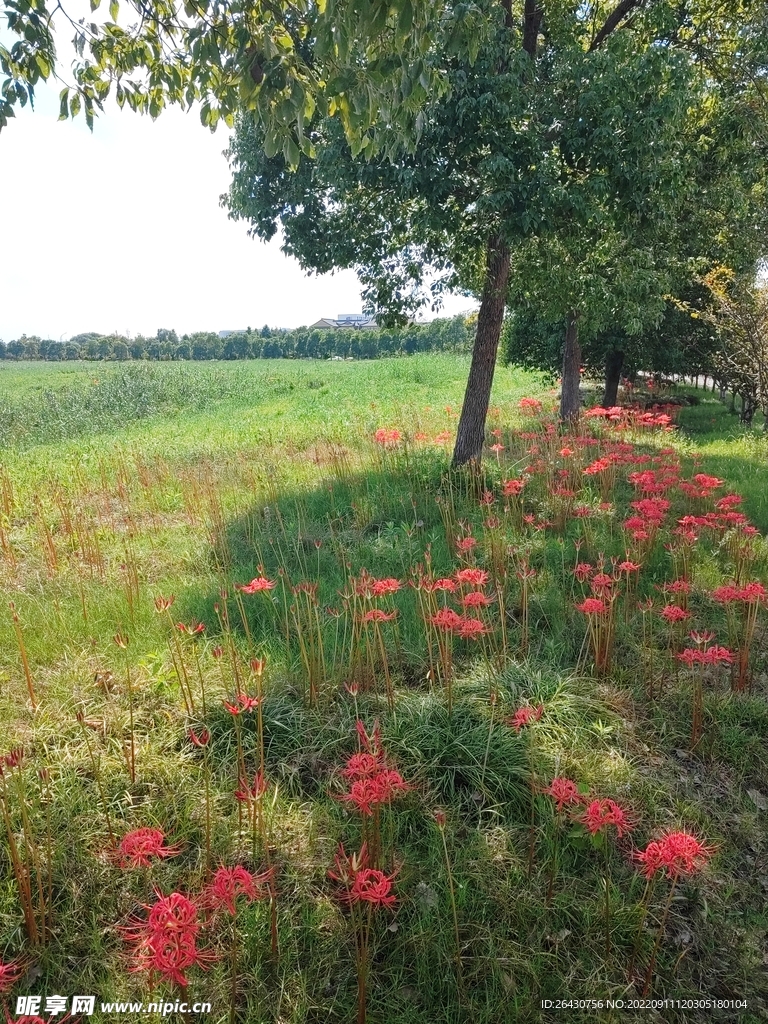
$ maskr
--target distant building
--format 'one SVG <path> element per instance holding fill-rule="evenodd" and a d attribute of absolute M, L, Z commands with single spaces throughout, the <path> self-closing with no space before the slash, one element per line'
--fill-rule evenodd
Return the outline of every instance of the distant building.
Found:
<path fill-rule="evenodd" d="M 322 318 L 309 326 L 314 329 L 338 329 L 343 328 L 376 329 L 378 325 L 375 317 L 357 313 L 351 314 L 339 314 L 336 319 L 326 318 Z"/>

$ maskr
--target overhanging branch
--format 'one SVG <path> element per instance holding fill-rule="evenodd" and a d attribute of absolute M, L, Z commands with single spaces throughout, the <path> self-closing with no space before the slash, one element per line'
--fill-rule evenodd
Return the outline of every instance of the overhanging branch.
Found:
<path fill-rule="evenodd" d="M 632 11 L 642 6 L 644 0 L 622 0 L 608 17 L 593 39 L 589 47 L 589 53 L 598 48 L 602 43 L 619 25 L 626 16 Z"/>

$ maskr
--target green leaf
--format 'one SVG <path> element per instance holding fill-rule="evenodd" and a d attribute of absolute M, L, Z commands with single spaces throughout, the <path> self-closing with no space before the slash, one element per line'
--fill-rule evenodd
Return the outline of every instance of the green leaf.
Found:
<path fill-rule="evenodd" d="M 98 9 L 100 5 L 101 0 L 90 0 L 90 8 L 92 12 Z"/>
<path fill-rule="evenodd" d="M 110 0 L 109 7 L 109 11 L 112 21 L 116 23 L 119 10 L 119 0 Z"/>
<path fill-rule="evenodd" d="M 68 111 L 69 109 L 68 102 L 70 89 L 66 87 L 60 91 L 60 107 L 59 120 L 67 120 L 69 115 Z"/>

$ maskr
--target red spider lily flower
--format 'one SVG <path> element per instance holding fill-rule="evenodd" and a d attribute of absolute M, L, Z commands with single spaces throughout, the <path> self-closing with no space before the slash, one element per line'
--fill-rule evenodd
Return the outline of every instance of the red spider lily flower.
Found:
<path fill-rule="evenodd" d="M 238 693 L 236 696 L 237 704 L 232 704 L 222 699 L 222 704 L 229 713 L 233 715 L 237 715 L 254 710 L 262 703 L 263 698 L 256 696 L 252 697 L 243 693 Z"/>
<path fill-rule="evenodd" d="M 663 589 L 666 593 L 679 594 L 689 594 L 692 588 L 690 583 L 687 580 L 679 579 L 674 581 L 664 584 Z"/>
<path fill-rule="evenodd" d="M 367 752 L 358 752 L 350 757 L 346 762 L 346 766 L 341 773 L 345 778 L 354 779 L 369 778 L 375 775 L 381 770 L 382 766 L 380 757 Z"/>
<path fill-rule="evenodd" d="M 395 875 L 389 876 L 377 869 L 364 868 L 356 873 L 348 897 L 350 902 L 364 902 L 372 904 L 377 907 L 392 907 L 396 901 L 396 897 L 392 890 L 392 885 Z"/>
<path fill-rule="evenodd" d="M 374 435 L 374 441 L 383 446 L 393 445 L 402 440 L 402 436 L 399 430 L 392 428 L 379 428 Z"/>
<path fill-rule="evenodd" d="M 248 584 L 235 584 L 235 589 L 245 594 L 253 594 L 262 591 L 267 591 L 273 589 L 276 585 L 276 581 L 272 581 L 262 576 L 253 578 Z"/>
<path fill-rule="evenodd" d="M 611 588 L 615 581 L 611 576 L 603 572 L 599 572 L 591 579 L 591 587 L 595 593 L 605 592 Z"/>
<path fill-rule="evenodd" d="M 127 634 L 123 634 L 119 632 L 113 636 L 113 641 L 119 648 L 123 649 L 127 649 L 129 642 L 129 638 Z"/>
<path fill-rule="evenodd" d="M 675 877 L 681 874 L 692 874 L 704 867 L 714 851 L 692 835 L 683 831 L 667 833 L 659 839 L 650 842 L 645 850 L 635 854 L 636 859 L 642 863 L 644 872 L 649 879 L 657 870 L 664 869 L 669 877 Z"/>
<path fill-rule="evenodd" d="M 493 530 L 499 528 L 501 525 L 501 521 L 497 516 L 492 516 L 484 520 L 484 525 L 486 529 Z"/>
<path fill-rule="evenodd" d="M 528 397 L 520 398 L 520 400 L 517 407 L 523 412 L 530 415 L 535 415 L 541 412 L 542 408 L 542 402 L 536 399 Z"/>
<path fill-rule="evenodd" d="M 710 596 L 717 602 L 726 604 L 734 602 L 739 600 L 739 592 L 738 588 L 732 585 L 726 585 L 714 589 Z"/>
<path fill-rule="evenodd" d="M 249 785 L 246 779 L 241 777 L 239 781 L 239 787 L 234 793 L 235 798 L 241 802 L 257 801 L 263 796 L 267 788 L 267 784 L 263 772 L 260 771 L 255 774 L 253 783 Z"/>
<path fill-rule="evenodd" d="M 348 793 L 342 794 L 339 798 L 342 802 L 354 804 L 355 808 L 364 816 L 371 816 L 373 812 L 373 807 L 382 803 L 380 798 L 381 792 L 375 777 L 370 778 L 360 778 L 353 781 Z"/>
<path fill-rule="evenodd" d="M 705 645 L 711 642 L 715 637 L 715 633 L 706 629 L 705 631 L 691 631 L 689 634 L 689 638 L 698 645 Z"/>
<path fill-rule="evenodd" d="M 114 854 L 122 869 L 137 867 L 149 867 L 153 857 L 164 858 L 175 856 L 180 852 L 181 846 L 164 846 L 165 836 L 162 830 L 144 827 L 127 833 L 123 838 Z"/>
<path fill-rule="evenodd" d="M 734 659 L 733 653 L 729 649 L 715 645 L 702 652 L 702 659 L 705 664 L 717 665 L 722 663 L 727 664 L 731 664 Z"/>
<path fill-rule="evenodd" d="M 611 799 L 596 799 L 588 805 L 584 814 L 580 819 L 586 826 L 590 834 L 594 835 L 611 825 L 616 826 L 618 838 L 621 838 L 625 832 L 631 831 L 631 826 L 623 809 Z"/>
<path fill-rule="evenodd" d="M 364 841 L 359 853 L 348 855 L 345 850 L 344 846 L 340 843 L 334 858 L 335 872 L 332 868 L 327 871 L 327 875 L 331 880 L 349 887 L 357 874 L 368 867 L 368 852 L 367 845 Z"/>
<path fill-rule="evenodd" d="M 482 587 L 488 582 L 489 576 L 485 570 L 474 568 L 465 568 L 458 570 L 455 574 L 455 579 L 460 584 L 468 584 L 474 587 Z"/>
<path fill-rule="evenodd" d="M 402 776 L 398 771 L 391 769 L 385 769 L 375 777 L 375 781 L 379 789 L 380 797 L 380 802 L 387 803 L 414 788 L 404 780 Z"/>
<path fill-rule="evenodd" d="M 584 799 L 579 793 L 576 783 L 568 778 L 562 777 L 553 778 L 551 785 L 542 791 L 544 794 L 548 795 L 554 799 L 556 804 L 556 809 L 559 813 L 564 807 L 582 803 Z"/>
<path fill-rule="evenodd" d="M 690 613 L 681 607 L 676 605 L 666 605 L 659 613 L 667 622 L 672 623 L 680 622 L 690 617 Z"/>
<path fill-rule="evenodd" d="M 156 611 L 161 612 L 167 611 L 172 606 L 175 601 L 175 595 L 171 595 L 168 599 L 162 596 L 155 597 L 154 602 Z"/>
<path fill-rule="evenodd" d="M 269 869 L 259 874 L 252 874 L 240 864 L 231 868 L 221 867 L 215 872 L 203 895 L 203 903 L 214 908 L 222 906 L 234 917 L 236 910 L 236 899 L 238 895 L 243 895 L 251 902 L 264 897 L 268 891 L 265 887 L 272 881 L 273 869 Z"/>
<path fill-rule="evenodd" d="M 593 570 L 593 566 L 588 563 L 578 563 L 575 567 L 573 571 L 574 576 L 581 582 L 582 582 L 588 579 Z"/>
<path fill-rule="evenodd" d="M 643 865 L 643 873 L 649 878 L 664 865 L 664 849 L 662 843 L 654 840 L 650 842 L 644 851 L 639 851 L 634 854 L 635 859 Z"/>
<path fill-rule="evenodd" d="M 739 600 L 748 603 L 754 603 L 764 601 L 768 598 L 768 592 L 762 583 L 755 581 L 746 584 L 739 592 Z"/>
<path fill-rule="evenodd" d="M 525 486 L 526 480 L 519 477 L 519 479 L 511 479 L 503 481 L 502 486 L 502 494 L 506 497 L 512 497 L 519 496 Z"/>
<path fill-rule="evenodd" d="M 195 732 L 191 727 L 188 731 L 188 735 L 191 742 L 198 747 L 204 747 L 210 742 L 211 735 L 208 729 L 201 729 L 199 734 Z"/>
<path fill-rule="evenodd" d="M 689 669 L 695 664 L 699 664 L 703 663 L 703 652 L 695 648 L 686 648 L 676 655 L 677 659 L 684 663 Z"/>
<path fill-rule="evenodd" d="M 24 755 L 23 747 L 20 746 L 15 748 L 5 755 L 0 760 L 1 761 L 0 770 L 3 766 L 9 769 L 14 769 L 20 765 Z"/>
<path fill-rule="evenodd" d="M 567 458 L 575 454 L 575 452 L 572 448 L 565 447 L 561 449 L 560 448 L 559 453 L 562 457 Z"/>
<path fill-rule="evenodd" d="M 24 974 L 25 969 L 19 961 L 13 961 L 6 963 L 0 962 L 0 994 L 4 993 L 10 990 L 16 982 Z"/>
<path fill-rule="evenodd" d="M 733 493 L 724 496 L 716 502 L 715 507 L 718 511 L 724 512 L 732 510 L 736 506 L 740 505 L 743 501 L 743 497 L 737 494 Z"/>
<path fill-rule="evenodd" d="M 505 446 L 497 442 L 490 446 L 489 445 L 489 450 L 497 454 L 505 450 Z"/>
<path fill-rule="evenodd" d="M 223 647 L 219 645 L 214 646 L 211 652 L 213 657 L 217 659 L 221 658 L 223 655 Z"/>
<path fill-rule="evenodd" d="M 180 622 L 176 624 L 179 630 L 187 635 L 198 635 L 205 631 L 206 627 L 204 623 L 200 623 L 187 625 Z"/>
<path fill-rule="evenodd" d="M 701 487 L 707 490 L 712 490 L 722 486 L 725 481 L 715 477 L 700 473 L 695 475 L 693 478 L 696 483 Z"/>
<path fill-rule="evenodd" d="M 357 697 L 359 693 L 359 682 L 353 682 L 348 684 L 346 683 L 344 684 L 344 688 L 352 697 Z"/>
<path fill-rule="evenodd" d="M 380 725 L 377 719 L 374 723 L 373 730 L 369 733 L 361 720 L 357 720 L 355 724 L 355 728 L 361 744 L 364 750 L 376 756 L 383 756 L 383 751 Z"/>
<path fill-rule="evenodd" d="M 433 582 L 429 588 L 433 591 L 444 591 L 454 593 L 458 587 L 455 581 L 449 578 L 442 578 Z"/>
<path fill-rule="evenodd" d="M 447 820 L 446 812 L 441 808 L 435 808 L 433 811 L 433 817 L 438 827 L 441 831 L 445 829 Z"/>
<path fill-rule="evenodd" d="M 250 660 L 250 667 L 253 673 L 258 677 L 263 675 L 266 665 L 266 658 L 254 658 Z"/>
<path fill-rule="evenodd" d="M 515 729 L 515 732 L 519 734 L 521 728 L 541 719 L 544 708 L 542 703 L 535 708 L 532 706 L 524 706 L 518 709 L 513 715 L 506 719 L 506 724 Z"/>
<path fill-rule="evenodd" d="M 625 560 L 618 565 L 619 570 L 626 573 L 639 571 L 642 566 L 629 560 Z"/>
<path fill-rule="evenodd" d="M 477 544 L 476 538 L 469 536 L 464 536 L 466 537 L 457 538 L 455 542 L 458 551 L 464 553 L 472 550 Z"/>
<path fill-rule="evenodd" d="M 438 628 L 447 631 L 452 631 L 458 629 L 464 621 L 460 615 L 452 609 L 448 608 L 442 608 L 438 613 L 431 617 L 430 622 Z"/>
<path fill-rule="evenodd" d="M 598 598 L 591 597 L 586 599 L 580 604 L 576 604 L 575 609 L 587 615 L 601 615 L 608 611 L 608 607 L 604 601 Z"/>
<path fill-rule="evenodd" d="M 364 613 L 361 619 L 362 623 L 375 622 L 388 622 L 393 620 L 398 614 L 397 609 L 387 614 L 383 609 L 376 608 L 370 609 Z"/>
<path fill-rule="evenodd" d="M 479 503 L 481 507 L 487 507 L 492 505 L 495 501 L 495 497 L 492 491 L 488 490 L 485 490 L 482 495 Z"/>
<path fill-rule="evenodd" d="M 151 907 L 146 921 L 139 921 L 123 929 L 125 936 L 136 947 L 137 961 L 132 971 L 148 970 L 157 972 L 170 981 L 185 987 L 189 983 L 184 972 L 194 965 L 204 966 L 207 957 L 197 949 L 196 942 L 200 926 L 198 920 L 198 906 L 191 900 L 182 894 L 175 892 L 165 897 L 158 893 L 159 900 Z"/>
<path fill-rule="evenodd" d="M 372 581 L 370 590 L 373 597 L 378 597 L 395 593 L 401 589 L 401 582 L 394 578 L 385 578 Z"/>
<path fill-rule="evenodd" d="M 683 831 L 670 833 L 663 838 L 662 843 L 664 851 L 664 866 L 669 875 L 682 873 L 691 874 L 703 867 L 709 859 L 714 851 L 692 835 Z"/>
<path fill-rule="evenodd" d="M 457 629 L 458 636 L 463 639 L 476 639 L 490 631 L 480 619 L 466 617 L 462 619 Z"/>
<path fill-rule="evenodd" d="M 492 604 L 494 599 L 487 596 L 481 591 L 473 591 L 468 593 L 462 598 L 461 603 L 465 608 L 472 607 L 486 607 L 491 604 Z"/>

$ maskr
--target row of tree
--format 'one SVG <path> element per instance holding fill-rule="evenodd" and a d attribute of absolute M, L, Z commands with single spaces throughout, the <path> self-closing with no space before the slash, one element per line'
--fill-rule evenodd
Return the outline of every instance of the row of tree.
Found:
<path fill-rule="evenodd" d="M 222 336 L 212 332 L 197 332 L 179 337 L 174 330 L 160 329 L 152 339 L 140 335 L 132 339 L 117 335 L 103 336 L 96 332 L 87 332 L 75 336 L 66 342 L 23 336 L 6 344 L 0 341 L 0 359 L 11 360 L 188 360 L 282 358 L 339 358 L 368 359 L 433 351 L 470 351 L 473 335 L 473 317 L 459 316 L 451 318 L 438 318 L 428 323 L 378 329 L 321 329 L 304 327 L 291 330 L 265 328 Z"/>

